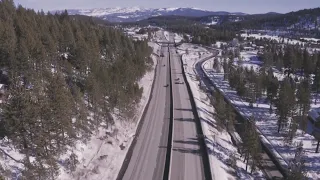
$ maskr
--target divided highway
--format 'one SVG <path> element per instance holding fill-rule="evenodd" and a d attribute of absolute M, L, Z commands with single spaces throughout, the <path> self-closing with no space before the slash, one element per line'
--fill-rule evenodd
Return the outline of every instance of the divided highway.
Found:
<path fill-rule="evenodd" d="M 161 52 L 164 56 L 158 58 L 158 65 L 156 71 L 156 75 L 150 101 L 138 130 L 135 138 L 128 152 L 117 179 L 120 180 L 175 180 L 200 180 L 205 179 L 205 170 L 210 168 L 205 168 L 203 162 L 205 147 L 201 148 L 198 138 L 197 124 L 194 115 L 194 110 L 191 105 L 190 98 L 184 78 L 180 58 L 173 45 L 162 46 Z M 169 39 L 173 41 L 171 34 Z M 184 84 L 175 84 L 182 82 Z"/>

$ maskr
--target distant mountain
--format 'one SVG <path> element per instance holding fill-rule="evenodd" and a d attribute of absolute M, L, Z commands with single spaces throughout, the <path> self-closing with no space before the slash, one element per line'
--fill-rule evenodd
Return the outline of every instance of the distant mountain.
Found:
<path fill-rule="evenodd" d="M 274 12 L 269 12 L 265 14 L 274 15 L 280 15 L 282 13 Z"/>
<path fill-rule="evenodd" d="M 70 15 L 81 15 L 97 17 L 107 20 L 111 22 L 131 22 L 138 21 L 152 17 L 161 16 L 169 16 L 173 15 L 178 16 L 182 16 L 197 17 L 213 15 L 237 15 L 241 16 L 247 14 L 239 12 L 232 13 L 224 11 L 217 11 L 217 12 L 199 9 L 197 8 L 156 8 L 158 9 L 148 8 L 133 7 L 131 8 L 109 8 L 87 9 L 71 9 L 67 10 Z M 54 11 L 53 13 L 57 12 L 59 13 L 64 11 Z"/>
<path fill-rule="evenodd" d="M 247 29 L 271 29 L 275 30 L 294 31 L 304 31 L 308 33 L 311 31 L 318 33 L 320 32 L 320 8 L 315 8 L 311 9 L 305 9 L 297 11 L 284 14 L 274 13 L 272 12 L 265 14 L 250 15 L 244 16 L 242 21 L 234 22 L 228 22 L 224 23 L 228 28 Z"/>
<path fill-rule="evenodd" d="M 179 26 L 190 26 L 194 25 L 207 27 L 209 26 L 215 29 L 224 29 L 236 31 L 247 30 L 271 30 L 275 31 L 279 34 L 284 35 L 286 34 L 294 36 L 315 37 L 320 38 L 320 8 L 315 8 L 311 9 L 306 9 L 289 13 L 283 14 L 271 12 L 265 14 L 239 15 L 233 15 L 232 13 L 225 15 L 212 15 L 199 17 L 181 16 L 161 16 L 153 17 L 136 22 L 132 23 L 125 23 L 128 25 L 137 25 L 144 26 L 149 25 L 162 27 L 167 28 Z"/>

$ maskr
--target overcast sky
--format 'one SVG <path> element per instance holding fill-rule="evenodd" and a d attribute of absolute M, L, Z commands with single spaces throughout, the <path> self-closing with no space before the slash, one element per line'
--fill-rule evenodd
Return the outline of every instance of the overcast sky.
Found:
<path fill-rule="evenodd" d="M 37 10 L 43 9 L 45 11 L 51 10 L 74 9 L 83 9 L 96 8 L 119 7 L 130 7 L 137 6 L 147 8 L 179 7 L 195 7 L 207 10 L 237 12 L 254 13 L 278 12 L 283 13 L 308 8 L 320 7 L 320 0 L 15 0 L 16 4 L 20 4 L 25 7 L 31 8 Z"/>

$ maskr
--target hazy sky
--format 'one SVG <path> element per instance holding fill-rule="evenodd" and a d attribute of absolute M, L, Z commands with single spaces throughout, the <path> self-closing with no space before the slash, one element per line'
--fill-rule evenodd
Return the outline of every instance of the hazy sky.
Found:
<path fill-rule="evenodd" d="M 320 7 L 320 0 L 15 0 L 16 3 L 24 6 L 25 7 L 32 8 L 36 10 L 39 10 L 43 9 L 44 11 L 53 10 L 69 9 L 88 8 L 95 8 L 118 7 L 129 7 L 136 6 L 148 8 L 176 7 L 195 7 L 208 10 L 236 12 L 253 13 L 278 12 L 283 13 L 302 9 L 307 8 L 311 8 Z"/>

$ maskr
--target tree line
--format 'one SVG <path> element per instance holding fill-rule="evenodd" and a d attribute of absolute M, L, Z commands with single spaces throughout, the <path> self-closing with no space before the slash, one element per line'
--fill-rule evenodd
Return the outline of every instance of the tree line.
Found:
<path fill-rule="evenodd" d="M 317 28 L 319 24 L 318 18 L 320 14 L 320 8 L 315 8 L 311 9 L 307 9 L 301 10 L 294 12 L 290 12 L 285 14 L 271 13 L 264 14 L 248 15 L 242 16 L 243 21 L 235 22 L 231 22 L 227 21 L 218 26 L 238 31 L 245 29 L 254 29 L 259 30 L 263 29 L 276 30 L 284 30 L 289 32 L 288 35 L 301 36 L 309 36 L 320 37 L 320 32 Z"/>
<path fill-rule="evenodd" d="M 201 25 L 184 25 L 177 24 L 167 27 L 169 30 L 175 32 L 184 34 L 188 34 L 192 36 L 192 38 L 190 41 L 191 43 L 198 44 L 208 45 L 209 46 L 216 43 L 216 41 L 230 41 L 236 36 L 235 32 L 231 31 L 227 29 L 223 29 L 219 28 L 220 29 L 207 28 Z"/>
<path fill-rule="evenodd" d="M 259 57 L 263 62 L 263 66 L 256 70 L 253 67 L 249 68 L 240 66 L 243 62 L 239 52 L 235 50 L 222 53 L 224 57 L 222 62 L 216 58 L 213 64 L 213 68 L 220 71 L 223 70 L 224 74 L 224 79 L 228 81 L 230 85 L 245 101 L 249 102 L 250 107 L 254 109 L 254 105 L 262 96 L 266 98 L 270 105 L 270 113 L 275 112 L 278 118 L 278 132 L 285 131 L 285 142 L 291 144 L 298 128 L 305 130 L 311 103 L 319 103 L 316 97 L 314 102 L 311 102 L 313 93 L 317 98 L 319 91 L 319 82 L 320 76 L 319 72 L 320 53 L 315 51 L 311 51 L 298 45 L 282 45 L 275 43 L 267 43 L 264 50 L 260 53 Z M 251 157 L 251 165 L 253 169 L 258 162 L 259 165 L 259 152 L 257 150 L 259 142 L 255 142 L 255 132 L 250 132 L 251 125 L 249 123 L 244 126 L 246 129 L 242 137 L 243 143 L 247 149 L 243 149 L 244 159 L 248 161 L 248 157 Z M 294 162 L 294 169 L 290 171 L 288 176 L 292 178 L 295 177 L 302 179 L 306 176 L 304 162 L 302 155 L 298 157 L 299 162 Z M 275 75 L 275 71 L 279 74 L 284 74 L 284 78 L 279 80 Z M 216 108 L 220 111 L 221 101 L 217 100 Z M 298 146 L 296 151 L 301 151 L 302 145 Z M 254 123 L 253 116 L 248 122 Z M 235 62 L 235 57 L 239 59 Z M 315 151 L 318 152 L 318 146 Z M 315 126 L 319 126 L 318 122 Z M 276 107 L 274 110 L 272 107 Z"/>
<path fill-rule="evenodd" d="M 261 97 L 264 90 L 266 93 L 267 99 L 277 107 L 276 112 L 278 116 L 278 124 L 281 129 L 288 124 L 288 118 L 293 116 L 291 114 L 298 115 L 292 111 L 293 109 L 297 110 L 302 119 L 295 119 L 291 120 L 286 137 L 285 138 L 286 142 L 291 143 L 298 128 L 300 122 L 306 118 L 310 102 L 308 104 L 308 97 L 303 97 L 308 95 L 306 87 L 307 82 L 303 81 L 301 84 L 297 85 L 296 96 L 297 96 L 295 101 L 295 95 L 290 82 L 287 81 L 290 79 L 285 79 L 283 83 L 278 81 L 271 71 L 264 75 L 260 75 L 252 69 L 248 70 L 248 69 L 239 68 L 236 70 L 232 67 L 225 77 L 241 97 L 250 102 L 250 106 L 253 108 L 253 104 L 257 98 Z M 255 118 L 252 116 L 242 121 L 238 121 L 237 128 L 242 140 L 242 141 L 238 148 L 239 150 L 240 156 L 246 164 L 246 170 L 247 172 L 250 165 L 250 173 L 255 172 L 260 167 L 262 167 L 262 149 L 259 135 L 256 130 L 255 123 Z M 236 121 L 234 111 L 230 104 L 226 103 L 223 97 L 220 93 L 216 92 L 214 94 L 214 100 L 212 100 L 216 113 L 215 117 L 217 128 L 220 129 L 226 128 L 228 132 L 232 132 Z M 303 151 L 302 145 L 298 145 L 296 151 L 302 152 L 294 159 L 290 165 L 291 170 L 288 173 L 286 179 L 304 179 L 306 176 Z M 236 169 L 237 168 L 234 164 L 232 168 Z M 280 103 L 284 101 L 287 103 L 291 104 Z M 226 64 L 224 68 L 229 68 Z M 270 109 L 272 113 L 272 109 L 270 105 Z"/>
<path fill-rule="evenodd" d="M 172 15 L 173 16 L 164 16 L 152 17 L 147 19 L 132 23 L 122 23 L 121 26 L 130 26 L 134 25 L 139 26 L 146 26 L 150 25 L 164 28 L 170 31 L 182 34 L 187 34 L 194 38 L 190 39 L 185 37 L 185 42 L 190 42 L 196 44 L 201 44 L 208 45 L 215 44 L 216 41 L 229 41 L 236 37 L 236 33 L 227 28 L 215 27 L 210 28 L 205 25 L 201 22 L 201 18 L 191 17 L 180 16 L 176 16 Z"/>
<path fill-rule="evenodd" d="M 69 16 L 67 12 L 60 14 L 46 14 L 42 11 L 38 12 L 20 6 L 16 7 L 12 0 L 1 0 L 0 5 L 0 82 L 4 87 L 1 93 L 1 108 L 0 137 L 23 155 L 23 160 L 15 160 L 23 165 L 19 179 L 56 179 L 59 173 L 58 159 L 63 153 L 73 148 L 77 139 L 86 142 L 99 127 L 107 128 L 116 122 L 111 114 L 116 109 L 119 114 L 128 117 L 132 117 L 137 104 L 140 100 L 143 90 L 137 83 L 151 66 L 153 62 L 150 58 L 151 50 L 146 41 L 132 41 L 121 32 L 112 28 L 99 25 L 90 19 L 80 19 L 74 16 Z M 69 168 L 74 169 L 77 159 L 73 152 L 69 159 Z M 12 174 L 1 167 L 1 174 L 9 178 Z"/>

